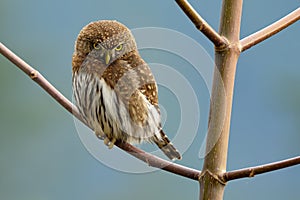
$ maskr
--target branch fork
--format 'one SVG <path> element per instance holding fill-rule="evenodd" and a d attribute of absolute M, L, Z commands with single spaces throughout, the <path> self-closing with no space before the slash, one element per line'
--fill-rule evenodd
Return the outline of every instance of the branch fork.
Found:
<path fill-rule="evenodd" d="M 216 48 L 221 49 L 226 48 L 228 45 L 229 44 L 227 39 L 224 37 L 220 35 L 206 22 L 186 0 L 176 0 L 176 2 L 180 7 L 183 11 L 189 18 L 194 24 L 198 30 L 202 32 L 207 38 L 213 42 Z"/>

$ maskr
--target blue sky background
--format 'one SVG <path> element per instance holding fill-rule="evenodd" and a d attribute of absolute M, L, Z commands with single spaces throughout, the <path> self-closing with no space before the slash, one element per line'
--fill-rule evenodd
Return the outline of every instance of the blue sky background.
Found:
<path fill-rule="evenodd" d="M 133 174 L 116 171 L 102 164 L 92 157 L 81 143 L 76 131 L 72 116 L 52 99 L 45 92 L 2 56 L 0 58 L 0 199 L 12 200 L 21 199 L 27 200 L 82 199 L 98 200 L 103 199 L 198 199 L 199 187 L 197 182 L 161 171 L 142 174 Z M 299 155 L 300 131 L 300 91 L 299 36 L 300 30 L 298 22 L 270 39 L 241 54 L 237 69 L 233 107 L 228 164 L 229 170 L 270 162 Z M 173 1 L 115 1 L 75 1 L 1 0 L 0 5 L 0 41 L 7 46 L 40 72 L 67 97 L 71 100 L 71 60 L 75 40 L 80 29 L 89 22 L 102 19 L 115 19 L 125 24 L 130 28 L 149 27 L 162 27 L 176 30 L 191 37 L 202 45 L 213 58 L 213 46 L 193 25 Z M 224 199 L 271 199 L 275 200 L 299 198 L 300 170 L 299 166 L 258 176 L 252 179 L 246 179 L 230 182 L 226 188 Z M 263 0 L 244 1 L 241 32 L 241 37 L 247 36 L 299 7 L 300 0 Z M 201 169 L 203 161 L 197 157 L 206 127 L 209 96 L 200 79 L 198 88 L 203 88 L 203 94 L 196 94 L 201 100 L 201 119 L 198 136 L 179 163 L 196 168 Z M 198 1 L 189 1 L 213 27 L 217 29 L 221 5 L 220 1 Z M 166 89 L 160 88 L 160 101 L 165 104 L 168 114 L 166 129 L 172 132 L 177 122 L 176 103 L 167 106 L 170 95 Z M 144 51 L 145 60 L 172 64 L 172 56 L 168 55 L 150 58 L 151 52 Z M 196 80 L 191 80 L 193 87 L 197 88 Z"/>

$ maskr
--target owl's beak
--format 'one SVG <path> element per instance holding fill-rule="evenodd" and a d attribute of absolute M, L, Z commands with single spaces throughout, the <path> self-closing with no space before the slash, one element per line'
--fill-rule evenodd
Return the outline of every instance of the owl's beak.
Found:
<path fill-rule="evenodd" d="M 110 52 L 108 49 L 105 53 L 105 61 L 106 65 L 108 65 L 110 61 L 111 55 L 110 57 Z"/>

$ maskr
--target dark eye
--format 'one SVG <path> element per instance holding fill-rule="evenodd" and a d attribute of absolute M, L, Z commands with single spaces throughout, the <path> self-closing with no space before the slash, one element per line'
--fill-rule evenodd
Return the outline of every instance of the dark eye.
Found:
<path fill-rule="evenodd" d="M 93 48 L 97 50 L 101 48 L 101 45 L 98 43 L 94 43 L 93 46 Z"/>
<path fill-rule="evenodd" d="M 119 44 L 119 45 L 115 47 L 115 50 L 119 51 L 123 48 L 123 44 Z"/>

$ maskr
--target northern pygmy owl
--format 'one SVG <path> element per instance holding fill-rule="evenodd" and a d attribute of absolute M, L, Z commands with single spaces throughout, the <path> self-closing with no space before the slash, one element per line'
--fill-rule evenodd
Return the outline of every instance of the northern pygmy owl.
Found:
<path fill-rule="evenodd" d="M 103 20 L 90 23 L 81 30 L 75 44 L 75 50 L 72 61 L 72 76 L 74 98 L 77 108 L 82 116 L 99 138 L 103 139 L 106 145 L 111 149 L 117 140 L 134 144 L 146 141 L 155 143 L 164 153 L 169 159 L 180 159 L 181 155 L 172 144 L 163 131 L 161 125 L 160 112 L 158 104 L 158 94 L 156 82 L 148 66 L 139 54 L 134 37 L 129 29 L 119 22 L 110 20 Z"/>

